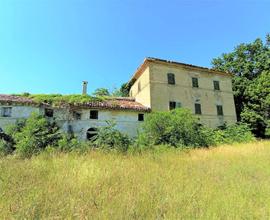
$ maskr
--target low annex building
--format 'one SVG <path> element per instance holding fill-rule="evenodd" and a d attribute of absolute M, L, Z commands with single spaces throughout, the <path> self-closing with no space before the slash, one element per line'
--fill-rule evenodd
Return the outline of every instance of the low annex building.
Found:
<path fill-rule="evenodd" d="M 202 123 L 210 127 L 216 127 L 226 123 L 231 124 L 236 122 L 236 115 L 232 87 L 232 74 L 193 65 L 153 58 L 146 58 L 143 63 L 136 71 L 129 82 L 130 88 L 129 97 L 117 97 L 99 101 L 92 101 L 84 103 L 65 103 L 56 107 L 46 103 L 37 103 L 33 99 L 25 97 L 12 95 L 0 95 L 0 131 L 5 130 L 8 125 L 16 123 L 16 121 L 23 118 L 28 118 L 34 112 L 44 115 L 49 120 L 55 120 L 61 129 L 66 132 L 72 132 L 81 139 L 89 139 L 97 133 L 97 128 L 106 125 L 106 121 L 111 120 L 115 121 L 117 129 L 132 136 L 136 136 L 140 124 L 144 119 L 145 114 L 151 111 L 166 111 L 182 107 L 189 108 L 194 114 L 198 116 Z M 87 82 L 83 81 L 83 94 L 87 94 Z"/>
<path fill-rule="evenodd" d="M 97 133 L 97 129 L 98 127 L 107 125 L 107 121 L 112 120 L 116 122 L 116 128 L 125 133 L 131 136 L 136 136 L 140 124 L 144 119 L 144 114 L 150 111 L 150 108 L 146 107 L 141 104 L 136 102 L 134 98 L 113 98 L 99 102 L 93 102 L 72 104 L 64 103 L 63 105 L 55 107 L 46 103 L 37 103 L 31 99 L 12 95 L 0 95 L 0 129 L 4 130 L 11 124 L 15 124 L 17 120 L 27 118 L 34 112 L 45 116 L 49 120 L 54 120 L 63 131 L 74 134 L 81 139 L 89 139 Z"/>

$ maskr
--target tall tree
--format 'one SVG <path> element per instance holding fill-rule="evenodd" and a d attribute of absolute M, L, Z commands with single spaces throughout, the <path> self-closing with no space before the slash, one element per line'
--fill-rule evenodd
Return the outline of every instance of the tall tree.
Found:
<path fill-rule="evenodd" d="M 104 88 L 97 88 L 93 93 L 93 95 L 97 97 L 104 96 L 110 96 L 110 93 L 108 89 Z"/>
<path fill-rule="evenodd" d="M 232 80 L 238 120 L 244 121 L 249 124 L 257 136 L 264 137 L 269 126 L 269 118 L 270 112 L 269 108 L 270 90 L 270 35 L 266 35 L 266 41 L 258 39 L 251 43 L 244 43 L 239 45 L 230 53 L 224 53 L 219 57 L 212 60 L 213 68 L 227 72 L 231 72 L 235 75 Z"/>

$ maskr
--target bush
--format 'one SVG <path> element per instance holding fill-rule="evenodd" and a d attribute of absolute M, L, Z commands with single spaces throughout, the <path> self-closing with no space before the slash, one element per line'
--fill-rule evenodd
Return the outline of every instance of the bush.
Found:
<path fill-rule="evenodd" d="M 185 109 L 178 109 L 168 112 L 154 112 L 148 115 L 145 121 L 139 134 L 138 140 L 140 140 L 137 144 L 152 145 L 170 145 L 176 147 L 190 146 L 194 147 L 203 146 L 209 146 L 211 143 L 211 137 L 209 137 L 209 129 L 200 124 L 198 120 L 189 110 Z"/>
<path fill-rule="evenodd" d="M 245 124 L 234 124 L 229 126 L 225 125 L 223 128 L 215 130 L 214 129 L 213 137 L 213 141 L 215 145 L 223 144 L 242 143 L 249 142 L 255 140 L 254 136 L 251 131 L 249 127 Z"/>
<path fill-rule="evenodd" d="M 128 149 L 131 143 L 131 140 L 128 135 L 122 133 L 118 130 L 115 127 L 116 124 L 114 122 L 108 121 L 107 122 L 107 126 L 102 127 L 98 129 L 98 134 L 91 140 L 94 147 L 106 149 L 115 149 L 122 152 L 126 152 Z"/>
<path fill-rule="evenodd" d="M 24 126 L 16 133 L 15 133 L 14 137 L 16 144 L 16 153 L 23 157 L 30 157 L 34 154 L 37 154 L 48 146 L 56 146 L 58 142 L 61 138 L 61 134 L 58 128 L 55 123 L 52 123 L 48 121 L 43 117 L 36 114 L 32 114 L 26 121 Z"/>
<path fill-rule="evenodd" d="M 0 156 L 5 156 L 12 153 L 14 151 L 12 143 L 9 142 L 2 139 L 0 139 Z"/>
<path fill-rule="evenodd" d="M 57 149 L 58 149 L 65 152 L 69 152 L 75 150 L 76 150 L 82 147 L 83 143 L 79 142 L 77 138 L 70 136 L 66 134 L 63 134 L 61 138 L 61 140 L 60 138 L 57 145 Z"/>

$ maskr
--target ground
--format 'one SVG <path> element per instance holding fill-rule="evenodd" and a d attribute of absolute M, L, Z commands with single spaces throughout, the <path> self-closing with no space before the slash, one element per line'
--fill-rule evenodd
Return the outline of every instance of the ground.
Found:
<path fill-rule="evenodd" d="M 270 142 L 264 141 L 255 143 L 196 150 L 182 151 L 171 150 L 163 152 L 147 153 L 140 155 L 121 155 L 113 153 L 90 152 L 81 156 L 74 153 L 64 154 L 52 154 L 46 153 L 28 160 L 24 160 L 12 158 L 0 158 L 0 219 L 75 219 L 185 219 L 270 219 Z"/>

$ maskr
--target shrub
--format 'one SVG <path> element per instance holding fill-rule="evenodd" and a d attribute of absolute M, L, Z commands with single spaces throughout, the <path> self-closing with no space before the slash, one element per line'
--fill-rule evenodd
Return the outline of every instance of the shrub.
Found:
<path fill-rule="evenodd" d="M 147 116 L 145 121 L 139 134 L 139 139 L 142 142 L 138 144 L 151 145 L 164 145 L 168 144 L 175 147 L 190 146 L 194 147 L 203 146 L 209 146 L 211 142 L 211 138 L 208 133 L 209 129 L 200 124 L 197 118 L 188 110 L 181 108 L 183 109 L 178 109 L 168 112 L 155 112 L 151 113 Z"/>
<path fill-rule="evenodd" d="M 15 149 L 14 145 L 15 145 L 14 141 L 11 135 L 9 135 L 5 133 L 1 130 L 0 133 L 0 155 L 3 156 L 7 155 L 12 153 Z"/>
<path fill-rule="evenodd" d="M 229 125 L 230 126 L 225 125 L 223 128 L 215 130 L 213 134 L 213 141 L 215 145 L 223 144 L 242 143 L 253 141 L 255 139 L 248 125 L 239 123 L 241 124 L 237 124 Z"/>
<path fill-rule="evenodd" d="M 61 140 L 60 138 L 57 144 L 57 149 L 61 150 L 62 151 L 67 152 L 75 150 L 82 147 L 80 146 L 84 143 L 79 142 L 77 138 L 70 136 L 66 134 L 63 134 L 61 138 Z"/>
<path fill-rule="evenodd" d="M 5 156 L 12 153 L 14 150 L 12 143 L 9 142 L 2 139 L 0 139 L 0 156 Z"/>
<path fill-rule="evenodd" d="M 123 152 L 127 151 L 131 143 L 131 140 L 127 134 L 122 133 L 115 128 L 115 122 L 109 121 L 107 121 L 107 126 L 102 127 L 98 129 L 98 134 L 91 140 L 94 147 L 99 147 L 105 149 L 115 149 L 119 151 Z"/>
<path fill-rule="evenodd" d="M 36 114 L 32 114 L 26 121 L 24 127 L 21 128 L 14 136 L 16 144 L 16 151 L 20 156 L 25 157 L 30 157 L 34 154 L 37 154 L 48 146 L 56 146 L 61 137 L 61 134 L 58 127 L 57 127 L 55 123 L 52 123 L 48 121 L 43 117 Z"/>

